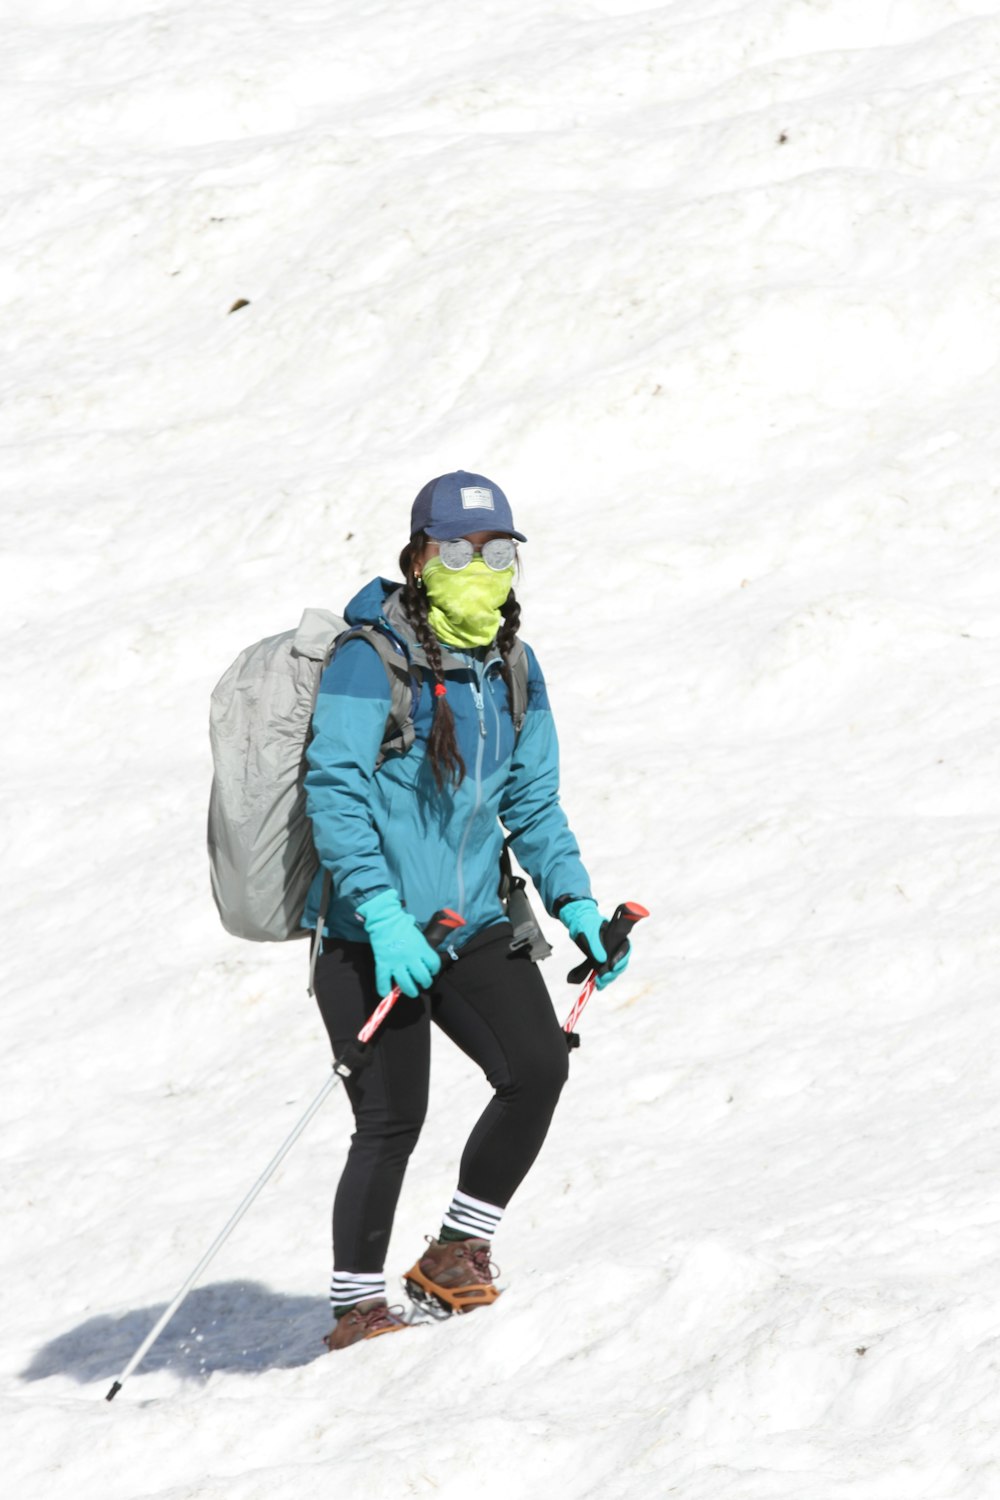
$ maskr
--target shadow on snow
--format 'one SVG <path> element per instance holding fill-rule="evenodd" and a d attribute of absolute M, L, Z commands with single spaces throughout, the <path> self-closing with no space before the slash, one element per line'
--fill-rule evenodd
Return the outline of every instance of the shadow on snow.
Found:
<path fill-rule="evenodd" d="M 226 1282 L 193 1289 L 131 1377 L 165 1369 L 182 1378 L 203 1381 L 216 1371 L 249 1372 L 300 1367 L 326 1355 L 321 1340 L 332 1322 L 327 1298 L 282 1295 L 256 1283 Z M 36 1381 L 55 1375 L 67 1375 L 82 1383 L 116 1379 L 168 1305 L 164 1303 L 116 1316 L 96 1315 L 46 1344 L 19 1375 L 23 1381 Z"/>

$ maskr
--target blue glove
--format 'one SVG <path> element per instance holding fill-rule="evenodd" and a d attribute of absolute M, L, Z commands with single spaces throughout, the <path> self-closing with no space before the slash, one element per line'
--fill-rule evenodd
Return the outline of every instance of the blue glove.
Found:
<path fill-rule="evenodd" d="M 405 995 L 415 998 L 420 990 L 428 987 L 441 968 L 441 958 L 425 938 L 413 916 L 405 911 L 395 890 L 387 889 L 361 904 L 357 909 L 370 939 L 375 962 L 377 988 L 380 996 L 387 995 L 395 983 Z"/>
<path fill-rule="evenodd" d="M 612 983 L 627 967 L 631 955 L 628 947 L 611 968 L 600 973 L 601 967 L 607 963 L 608 955 L 601 939 L 601 931 L 606 919 L 602 918 L 594 901 L 588 898 L 568 902 L 560 908 L 558 915 L 573 939 L 593 962 L 593 968 L 597 971 L 596 986 L 599 990 Z"/>

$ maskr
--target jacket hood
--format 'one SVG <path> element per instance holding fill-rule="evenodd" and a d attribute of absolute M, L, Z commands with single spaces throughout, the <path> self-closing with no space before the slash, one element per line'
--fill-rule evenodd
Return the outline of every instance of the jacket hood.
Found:
<path fill-rule="evenodd" d="M 399 592 L 401 584 L 382 577 L 376 577 L 367 584 L 350 600 L 344 611 L 344 617 L 350 626 L 375 625 L 382 621 L 384 605 L 391 595 Z"/>

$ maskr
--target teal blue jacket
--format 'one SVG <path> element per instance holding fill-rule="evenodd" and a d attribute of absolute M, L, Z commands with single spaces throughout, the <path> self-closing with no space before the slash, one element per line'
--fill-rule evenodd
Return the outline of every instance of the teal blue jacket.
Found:
<path fill-rule="evenodd" d="M 425 751 L 434 711 L 433 678 L 424 672 L 414 711 L 415 742 L 406 753 L 390 753 L 376 769 L 391 703 L 384 662 L 362 636 L 344 641 L 322 676 L 307 755 L 306 804 L 321 865 L 308 899 L 302 925 L 315 926 L 320 908 L 324 869 L 333 877 L 326 935 L 368 941 L 356 907 L 382 890 L 394 888 L 421 926 L 440 908 L 450 907 L 465 918 L 462 941 L 505 918 L 498 894 L 500 856 L 506 828 L 518 863 L 531 876 L 549 913 L 559 896 L 589 897 L 589 880 L 559 801 L 558 745 L 542 673 L 529 647 L 528 703 L 520 736 L 515 734 L 501 658 L 494 647 L 470 654 L 442 646 L 442 660 L 458 745 L 467 769 L 462 785 L 438 792 Z M 344 614 L 350 625 L 376 625 L 389 633 L 414 664 L 426 668 L 426 659 L 401 608 L 398 584 L 376 578 L 353 599 Z"/>

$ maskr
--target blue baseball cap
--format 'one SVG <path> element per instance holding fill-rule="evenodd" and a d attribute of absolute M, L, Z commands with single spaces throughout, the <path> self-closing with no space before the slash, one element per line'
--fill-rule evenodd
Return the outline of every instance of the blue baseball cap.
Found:
<path fill-rule="evenodd" d="M 411 537 L 421 530 L 436 541 L 459 537 L 475 531 L 497 531 L 524 542 L 527 538 L 514 528 L 510 504 L 499 486 L 483 476 L 463 471 L 457 471 L 434 479 L 425 485 L 414 500 L 411 515 Z"/>

